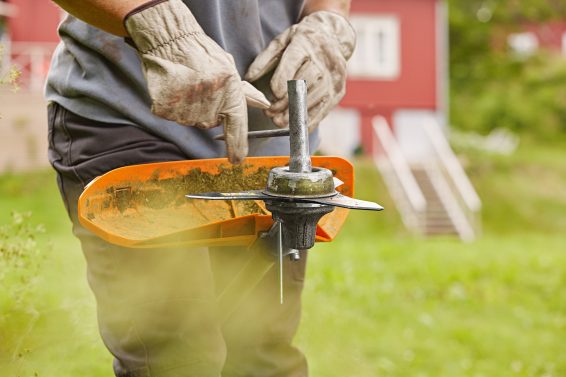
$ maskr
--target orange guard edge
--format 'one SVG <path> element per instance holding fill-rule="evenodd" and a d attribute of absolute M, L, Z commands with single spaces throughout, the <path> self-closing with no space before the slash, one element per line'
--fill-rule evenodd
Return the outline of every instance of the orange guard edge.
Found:
<path fill-rule="evenodd" d="M 176 161 L 129 166 L 116 169 L 96 178 L 86 186 L 79 199 L 78 210 L 80 223 L 95 234 L 110 243 L 129 248 L 158 248 L 188 246 L 192 247 L 205 246 L 250 246 L 257 238 L 259 233 L 268 230 L 273 223 L 270 213 L 255 213 L 244 216 L 238 216 L 234 213 L 218 221 L 202 222 L 193 226 L 171 223 L 175 219 L 174 206 L 170 204 L 160 209 L 150 208 L 138 203 L 132 208 L 126 210 L 118 208 L 117 195 L 121 192 L 142 192 L 150 185 L 158 196 L 161 191 L 160 183 L 172 178 L 179 178 L 198 168 L 203 173 L 217 175 L 223 170 L 236 168 L 226 159 Z M 338 178 L 345 183 L 336 190 L 352 198 L 354 193 L 354 176 L 353 167 L 348 161 L 338 157 L 320 157 L 316 156 L 312 158 L 313 166 L 328 168 Z M 337 207 L 333 212 L 322 218 L 317 227 L 316 242 L 329 242 L 334 239 L 346 220 L 349 210 Z M 241 166 L 244 175 L 250 172 L 288 165 L 289 157 L 248 157 Z M 234 187 L 233 191 L 240 191 L 255 188 L 249 187 Z M 199 201 L 208 207 L 214 205 L 213 201 Z M 190 201 L 181 195 L 181 199 L 177 199 L 175 205 L 185 200 Z"/>

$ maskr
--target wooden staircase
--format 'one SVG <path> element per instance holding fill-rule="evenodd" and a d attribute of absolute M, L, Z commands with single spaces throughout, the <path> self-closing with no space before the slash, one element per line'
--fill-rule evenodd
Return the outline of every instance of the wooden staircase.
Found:
<path fill-rule="evenodd" d="M 439 195 L 425 169 L 420 167 L 416 167 L 411 169 L 417 183 L 426 201 L 426 207 L 424 215 L 424 226 L 423 233 L 426 235 L 458 235 L 458 232 L 451 217 L 447 209 L 441 200 Z"/>
<path fill-rule="evenodd" d="M 471 241 L 478 237 L 480 230 L 479 215 L 482 203 L 436 122 L 422 125 L 427 140 L 421 140 L 430 146 L 430 154 L 420 160 L 409 163 L 384 117 L 375 117 L 374 122 L 374 143 L 376 147 L 373 153 L 373 158 L 396 205 L 407 228 L 424 236 L 454 235 L 465 241 Z"/>

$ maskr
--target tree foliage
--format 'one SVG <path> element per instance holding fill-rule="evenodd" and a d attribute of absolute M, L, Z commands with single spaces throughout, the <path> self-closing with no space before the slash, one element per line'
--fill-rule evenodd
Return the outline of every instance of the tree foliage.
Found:
<path fill-rule="evenodd" d="M 520 60 L 497 41 L 513 31 L 520 31 L 527 23 L 542 23 L 554 20 L 566 20 L 566 0 L 512 0 L 506 1 L 484 0 L 449 0 L 450 13 L 450 42 L 451 116 L 453 126 L 465 129 L 471 129 L 486 132 L 499 127 L 503 127 L 541 137 L 553 137 L 566 131 L 566 59 L 555 53 L 542 51 L 534 56 Z"/>

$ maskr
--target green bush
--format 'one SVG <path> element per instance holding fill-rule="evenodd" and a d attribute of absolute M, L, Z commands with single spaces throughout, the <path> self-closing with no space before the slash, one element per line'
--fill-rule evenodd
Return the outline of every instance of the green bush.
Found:
<path fill-rule="evenodd" d="M 454 93 L 452 100 L 452 124 L 458 128 L 483 132 L 487 132 L 497 128 L 505 128 L 525 134 L 531 134 L 544 139 L 551 138 L 564 133 L 566 129 L 566 61 L 556 57 L 541 54 L 522 63 L 519 69 L 516 62 L 500 62 L 501 66 L 509 67 L 508 71 L 514 71 L 513 75 L 500 75 L 483 81 L 483 88 L 460 88 L 460 93 Z M 496 67 L 501 70 L 505 67 Z"/>
<path fill-rule="evenodd" d="M 539 139 L 551 139 L 564 136 L 566 129 L 566 60 L 557 54 L 543 51 L 529 58 L 521 59 L 506 50 L 505 45 L 506 36 L 509 32 L 521 30 L 521 25 L 529 22 L 540 23 L 566 16 L 566 5 L 565 1 L 522 0 L 503 2 L 476 0 L 449 0 L 450 10 L 450 80 L 451 122 L 454 127 L 486 133 L 497 128 L 504 128 Z"/>

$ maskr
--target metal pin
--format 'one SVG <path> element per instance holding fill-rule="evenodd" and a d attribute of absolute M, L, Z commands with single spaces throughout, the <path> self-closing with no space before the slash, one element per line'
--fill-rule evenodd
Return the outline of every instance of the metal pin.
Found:
<path fill-rule="evenodd" d="M 248 139 L 267 138 L 274 137 L 278 137 L 289 136 L 289 129 L 273 129 L 269 130 L 250 131 L 247 135 Z M 214 137 L 215 140 L 225 140 L 225 134 L 221 134 Z"/>
<path fill-rule="evenodd" d="M 305 80 L 289 80 L 288 85 L 289 109 L 290 154 L 289 171 L 299 173 L 307 173 L 312 171 L 312 165 L 309 151 L 308 136 L 308 118 L 307 95 L 307 84 Z"/>
<path fill-rule="evenodd" d="M 284 302 L 283 273 L 283 253 L 282 232 L 282 225 L 280 221 L 279 224 L 279 238 L 279 246 L 278 244 L 279 252 L 279 273 L 280 295 L 280 302 L 281 306 Z"/>
<path fill-rule="evenodd" d="M 291 261 L 295 262 L 299 261 L 301 257 L 300 256 L 300 251 L 295 249 L 291 249 L 290 254 L 289 252 L 289 257 Z"/>

